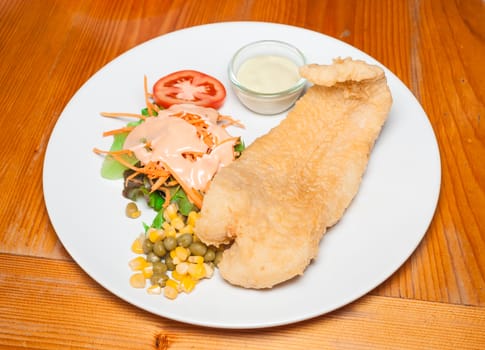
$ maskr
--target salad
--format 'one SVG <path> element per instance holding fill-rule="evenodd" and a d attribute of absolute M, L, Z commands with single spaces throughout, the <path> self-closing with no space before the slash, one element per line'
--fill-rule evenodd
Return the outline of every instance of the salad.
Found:
<path fill-rule="evenodd" d="M 131 249 L 137 256 L 130 261 L 129 265 L 133 272 L 129 283 L 136 288 L 146 288 L 149 294 L 163 294 L 170 299 L 175 299 L 180 292 L 190 293 L 200 280 L 211 277 L 225 247 L 206 246 L 194 233 L 194 228 L 204 196 L 210 185 L 212 178 L 220 169 L 239 157 L 244 148 L 244 144 L 239 137 L 233 137 L 227 131 L 228 126 L 244 127 L 230 116 L 221 115 L 217 110 L 223 103 L 226 95 L 224 87 L 217 79 L 200 72 L 189 70 L 173 73 L 161 78 L 154 84 L 152 94 L 148 90 L 147 77 L 144 78 L 144 90 L 145 104 L 140 113 L 100 113 L 105 117 L 111 118 L 134 119 L 119 128 L 103 132 L 104 137 L 114 137 L 110 150 L 94 149 L 94 153 L 105 156 L 101 169 L 102 177 L 112 180 L 123 179 L 122 195 L 131 201 L 126 205 L 126 216 L 137 219 L 141 213 L 137 205 L 138 200 L 145 201 L 154 212 L 152 223 L 143 223 L 143 232 L 133 242 Z"/>

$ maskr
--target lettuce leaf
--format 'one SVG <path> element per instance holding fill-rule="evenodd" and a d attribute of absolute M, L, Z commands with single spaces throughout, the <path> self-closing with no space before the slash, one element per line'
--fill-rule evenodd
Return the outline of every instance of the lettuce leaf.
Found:
<path fill-rule="evenodd" d="M 123 165 L 117 161 L 111 156 L 107 155 L 104 160 L 102 164 L 101 171 L 101 176 L 107 179 L 114 180 L 123 178 L 123 172 L 128 168 Z M 117 151 L 122 150 L 125 140 L 129 133 L 125 132 L 113 136 L 113 141 L 111 146 L 110 151 Z M 128 163 L 133 165 L 137 163 L 137 160 L 135 156 L 122 155 L 122 158 Z M 136 126 L 141 123 L 141 121 L 138 121 L 127 124 L 127 126 Z"/>

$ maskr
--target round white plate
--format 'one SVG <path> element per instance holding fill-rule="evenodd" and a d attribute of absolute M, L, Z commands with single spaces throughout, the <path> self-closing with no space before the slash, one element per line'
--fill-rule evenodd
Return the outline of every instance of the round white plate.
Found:
<path fill-rule="evenodd" d="M 179 69 L 196 69 L 217 77 L 225 84 L 229 96 L 220 111 L 242 121 L 247 129 L 231 129 L 232 134 L 241 136 L 247 145 L 279 123 L 285 114 L 271 117 L 256 115 L 244 108 L 232 93 L 227 76 L 227 67 L 232 54 L 243 45 L 256 40 L 271 39 L 286 41 L 300 48 L 310 62 L 328 64 L 336 57 L 351 57 L 379 65 L 373 58 L 347 44 L 322 34 L 291 26 L 257 22 L 231 22 L 198 26 L 163 35 L 133 48 L 106 65 L 83 85 L 64 109 L 51 135 L 44 163 L 43 186 L 46 205 L 52 223 L 62 243 L 75 261 L 93 278 L 111 292 L 130 303 L 157 315 L 192 324 L 225 328 L 255 328 L 287 324 L 321 315 L 343 306 L 362 296 L 387 279 L 412 254 L 424 235 L 433 216 L 439 194 L 441 173 L 439 152 L 434 134 L 426 115 L 414 96 L 393 73 L 385 69 L 394 100 L 392 110 L 372 153 L 359 193 L 339 223 L 328 231 L 321 242 L 319 255 L 302 276 L 270 290 L 261 291 L 238 288 L 225 283 L 218 275 L 199 284 L 191 294 L 182 294 L 173 302 L 161 296 L 148 295 L 145 290 L 130 287 L 128 261 L 135 256 L 130 250 L 131 243 L 142 231 L 142 221 L 150 223 L 155 214 L 146 208 L 140 221 L 125 218 L 124 210 L 127 200 L 121 196 L 122 182 L 105 180 L 100 175 L 102 158 L 92 152 L 93 147 L 108 149 L 112 138 L 102 138 L 102 132 L 122 126 L 123 121 L 100 117 L 101 111 L 138 113 L 144 105 L 143 76 L 147 75 L 150 86 L 160 77 Z"/>

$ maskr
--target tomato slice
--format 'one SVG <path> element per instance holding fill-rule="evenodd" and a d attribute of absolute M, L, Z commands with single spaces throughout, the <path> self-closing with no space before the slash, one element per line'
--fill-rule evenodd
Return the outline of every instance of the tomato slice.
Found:
<path fill-rule="evenodd" d="M 176 104 L 189 103 L 205 107 L 211 107 L 216 109 L 223 105 L 226 95 L 226 91 L 223 85 L 220 81 L 213 77 L 201 72 L 193 70 L 182 70 L 170 74 L 159 79 L 153 86 L 153 97 L 155 102 L 160 106 L 167 108 L 172 105 Z"/>

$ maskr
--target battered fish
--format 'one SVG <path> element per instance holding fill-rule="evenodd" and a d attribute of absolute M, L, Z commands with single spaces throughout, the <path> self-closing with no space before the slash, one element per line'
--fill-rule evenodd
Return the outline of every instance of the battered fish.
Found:
<path fill-rule="evenodd" d="M 223 278 L 233 284 L 248 288 L 268 288 L 302 274 L 313 258 L 317 256 L 319 243 L 327 228 L 335 224 L 342 216 L 357 192 L 367 165 L 370 153 L 390 110 L 392 100 L 383 69 L 376 66 L 348 58 L 334 60 L 332 65 L 308 65 L 300 68 L 300 74 L 313 84 L 281 123 L 267 134 L 259 138 L 245 150 L 240 158 L 221 170 L 214 178 L 204 199 L 200 218 L 196 225 L 196 233 L 203 242 L 218 245 L 233 242 L 223 255 L 218 269 Z"/>

